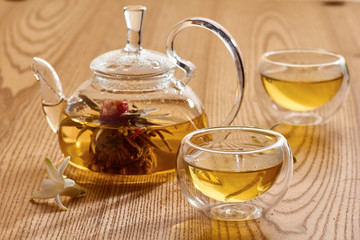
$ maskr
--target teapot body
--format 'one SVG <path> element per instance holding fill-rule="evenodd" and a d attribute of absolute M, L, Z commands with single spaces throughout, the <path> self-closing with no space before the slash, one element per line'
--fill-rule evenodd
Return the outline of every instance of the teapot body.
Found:
<path fill-rule="evenodd" d="M 180 31 L 189 27 L 198 27 L 207 29 L 217 35 L 223 42 L 231 54 L 235 64 L 238 82 L 233 107 L 221 125 L 230 125 L 238 113 L 243 96 L 244 82 L 244 70 L 240 53 L 235 41 L 227 31 L 220 25 L 208 19 L 198 18 L 192 18 L 181 21 L 170 32 L 166 45 L 167 55 L 151 50 L 142 49 L 141 36 L 143 18 L 146 8 L 142 6 L 130 6 L 123 8 L 127 26 L 127 39 L 125 48 L 107 52 L 95 58 L 89 65 L 93 73 L 93 77 L 81 84 L 69 99 L 65 97 L 62 90 L 62 85 L 56 72 L 50 64 L 41 58 L 33 58 L 32 70 L 36 78 L 40 83 L 43 110 L 52 130 L 58 134 L 60 147 L 65 156 L 71 156 L 71 163 L 78 168 L 91 172 L 106 173 L 122 175 L 144 175 L 167 171 L 175 168 L 177 150 L 183 137 L 187 134 L 200 128 L 204 128 L 208 125 L 206 115 L 199 99 L 187 84 L 195 76 L 196 68 L 191 62 L 179 57 L 174 49 L 174 40 Z M 184 76 L 180 79 L 175 79 L 174 72 L 177 67 L 184 71 Z"/>
<path fill-rule="evenodd" d="M 176 153 L 182 139 L 188 133 L 207 126 L 206 116 L 200 101 L 189 86 L 178 88 L 172 83 L 172 79 L 166 79 L 167 83 L 159 84 L 164 87 L 151 90 L 108 91 L 98 84 L 96 77 L 82 84 L 68 100 L 62 112 L 59 123 L 58 134 L 60 147 L 65 156 L 71 156 L 71 163 L 79 168 L 96 172 L 128 175 L 149 174 L 174 169 L 176 160 Z"/>

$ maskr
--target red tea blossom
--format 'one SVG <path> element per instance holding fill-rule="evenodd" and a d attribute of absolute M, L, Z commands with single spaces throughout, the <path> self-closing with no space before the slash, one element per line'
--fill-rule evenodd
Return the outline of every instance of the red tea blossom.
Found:
<path fill-rule="evenodd" d="M 124 113 L 128 113 L 129 111 L 129 107 L 127 102 L 126 101 L 118 100 L 113 100 L 109 99 L 104 101 L 100 109 L 100 121 L 105 122 L 110 122 L 115 123 L 120 122 L 124 122 L 128 119 L 125 117 L 121 115 Z"/>

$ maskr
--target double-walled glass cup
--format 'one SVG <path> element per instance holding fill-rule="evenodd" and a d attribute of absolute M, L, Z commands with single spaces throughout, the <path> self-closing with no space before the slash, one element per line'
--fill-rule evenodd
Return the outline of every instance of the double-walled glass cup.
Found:
<path fill-rule="evenodd" d="M 279 203 L 284 196 L 290 185 L 293 168 L 292 153 L 285 138 L 280 134 L 271 130 L 249 127 L 229 126 L 231 127 L 222 127 L 199 129 L 185 136 L 181 143 L 177 157 L 177 179 L 182 192 L 192 206 L 203 212 L 208 217 L 219 220 L 239 221 L 256 219 L 265 214 Z"/>
<path fill-rule="evenodd" d="M 269 52 L 265 53 L 260 59 L 258 63 L 258 71 L 260 75 L 261 84 L 256 84 L 257 90 L 257 95 L 264 108 L 275 120 L 289 124 L 298 125 L 311 125 L 325 123 L 341 107 L 344 102 L 348 92 L 349 86 L 349 75 L 345 60 L 343 56 L 322 50 L 298 49 L 289 49 Z"/>

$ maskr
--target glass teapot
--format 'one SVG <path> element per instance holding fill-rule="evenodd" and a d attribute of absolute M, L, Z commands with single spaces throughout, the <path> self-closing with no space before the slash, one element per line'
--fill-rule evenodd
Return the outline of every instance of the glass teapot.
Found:
<path fill-rule="evenodd" d="M 175 168 L 177 150 L 183 137 L 188 133 L 197 129 L 207 127 L 207 118 L 199 99 L 187 84 L 196 71 L 195 67 L 191 62 L 181 59 L 174 50 L 174 39 L 178 32 L 187 27 L 195 26 L 207 29 L 214 33 L 223 41 L 233 58 L 237 69 L 238 87 L 233 107 L 221 125 L 228 125 L 232 122 L 239 110 L 243 94 L 244 80 L 244 72 L 240 53 L 235 42 L 227 31 L 222 27 L 209 19 L 197 18 L 186 19 L 177 24 L 169 34 L 166 46 L 167 55 L 154 51 L 142 49 L 141 44 L 141 34 L 143 19 L 146 8 L 142 6 L 130 6 L 123 8 L 127 26 L 127 42 L 124 49 L 116 50 L 105 53 L 95 58 L 90 65 L 93 75 L 90 79 L 81 84 L 70 98 L 64 97 L 61 84 L 57 74 L 50 64 L 39 58 L 34 58 L 32 66 L 33 73 L 39 81 L 41 86 L 42 104 L 45 115 L 52 130 L 58 134 L 60 147 L 65 156 L 71 156 L 71 163 L 78 168 L 95 172 L 125 175 L 140 175 L 166 171 Z M 175 78 L 174 73 L 176 67 L 181 68 L 185 73 L 182 79 Z"/>

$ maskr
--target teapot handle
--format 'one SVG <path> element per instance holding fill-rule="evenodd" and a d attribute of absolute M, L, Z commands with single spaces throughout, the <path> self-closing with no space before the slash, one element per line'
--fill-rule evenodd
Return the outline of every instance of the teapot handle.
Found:
<path fill-rule="evenodd" d="M 229 33 L 222 26 L 215 22 L 209 19 L 203 18 L 189 18 L 191 19 L 186 19 L 178 23 L 171 31 L 168 37 L 166 44 L 166 50 L 168 55 L 171 60 L 175 62 L 178 67 L 182 69 L 185 73 L 185 75 L 181 82 L 186 85 L 190 80 L 192 76 L 196 73 L 196 69 L 194 65 L 189 61 L 183 59 L 179 57 L 174 49 L 174 41 L 177 34 L 182 30 L 189 27 L 199 27 L 204 28 L 212 32 L 218 36 L 222 41 L 230 52 L 235 64 L 237 73 L 237 77 L 238 81 L 236 94 L 233 106 L 230 112 L 227 116 L 225 120 L 220 125 L 230 125 L 233 121 L 239 111 L 242 100 L 244 88 L 245 81 L 244 68 L 242 61 L 241 54 L 235 41 Z"/>

